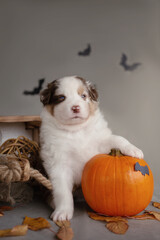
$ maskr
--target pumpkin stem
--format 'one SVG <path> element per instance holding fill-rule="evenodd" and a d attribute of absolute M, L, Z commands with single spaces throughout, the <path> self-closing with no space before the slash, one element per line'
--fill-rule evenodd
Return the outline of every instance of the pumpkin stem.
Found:
<path fill-rule="evenodd" d="M 109 155 L 114 156 L 124 156 L 119 149 L 111 149 L 111 151 Z"/>

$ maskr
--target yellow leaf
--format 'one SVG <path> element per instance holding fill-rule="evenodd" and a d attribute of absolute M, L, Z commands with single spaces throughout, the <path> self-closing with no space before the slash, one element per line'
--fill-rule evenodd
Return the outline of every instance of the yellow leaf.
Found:
<path fill-rule="evenodd" d="M 107 229 L 108 229 L 112 232 L 118 234 L 126 234 L 124 233 L 128 230 L 128 226 L 129 227 L 127 223 L 121 221 L 118 221 L 114 222 L 108 222 L 106 225 Z"/>
<path fill-rule="evenodd" d="M 11 233 L 18 236 L 19 235 L 25 235 L 28 229 L 28 226 L 26 225 L 18 225 L 16 226 L 11 229 Z"/>
<path fill-rule="evenodd" d="M 26 216 L 23 222 L 23 224 L 27 224 L 29 229 L 36 231 L 42 229 L 46 228 L 50 228 L 51 226 L 49 222 L 45 219 L 41 217 L 35 218 L 28 217 Z"/>
<path fill-rule="evenodd" d="M 153 202 L 152 205 L 157 208 L 160 209 L 160 203 L 158 202 Z"/>
<path fill-rule="evenodd" d="M 115 221 L 113 222 L 120 221 L 128 223 L 126 222 L 128 222 L 127 219 L 123 218 L 119 216 L 115 217 L 105 216 L 97 214 L 93 212 L 88 212 L 89 217 L 95 220 L 104 221 L 108 222 L 113 221 L 111 222 Z"/>
<path fill-rule="evenodd" d="M 63 225 L 59 230 L 57 234 L 56 235 L 57 238 L 61 240 L 72 240 L 73 239 L 73 235 L 74 235 L 71 227 L 67 227 Z"/>
<path fill-rule="evenodd" d="M 133 216 L 127 217 L 131 219 L 144 220 L 151 219 L 155 220 L 155 217 L 154 216 L 149 214 L 150 213 L 145 212 L 144 214 L 140 215 Z"/>
<path fill-rule="evenodd" d="M 28 229 L 28 226 L 26 225 L 18 225 L 12 228 L 13 229 L 8 229 L 0 230 L 0 237 L 13 236 L 22 236 L 26 234 Z"/>

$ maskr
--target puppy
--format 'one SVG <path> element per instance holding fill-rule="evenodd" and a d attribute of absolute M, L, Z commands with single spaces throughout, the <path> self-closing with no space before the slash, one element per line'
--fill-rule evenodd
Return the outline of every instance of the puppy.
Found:
<path fill-rule="evenodd" d="M 74 184 L 81 184 L 81 177 L 84 166 L 89 159 L 97 154 L 104 153 L 108 154 L 112 148 L 119 148 L 123 154 L 139 158 L 143 158 L 143 152 L 130 143 L 124 138 L 120 136 L 113 135 L 100 111 L 98 104 L 98 94 L 94 86 L 89 82 L 78 76 L 72 76 L 70 77 L 65 77 L 54 81 L 48 84 L 47 88 L 42 91 L 40 95 L 41 102 L 43 103 L 44 107 L 41 114 L 42 123 L 40 131 L 41 155 L 45 168 L 53 187 L 53 202 L 52 206 L 55 206 L 55 209 L 51 216 L 53 220 L 68 220 L 72 218 L 74 209 L 72 191 Z"/>

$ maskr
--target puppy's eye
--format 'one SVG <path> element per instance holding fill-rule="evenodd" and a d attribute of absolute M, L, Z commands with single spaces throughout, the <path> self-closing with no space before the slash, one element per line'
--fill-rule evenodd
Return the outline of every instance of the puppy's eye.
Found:
<path fill-rule="evenodd" d="M 81 97 L 84 99 L 86 99 L 87 95 L 86 94 L 82 94 Z"/>
<path fill-rule="evenodd" d="M 58 100 L 60 101 L 64 101 L 65 100 L 65 96 L 61 95 L 62 96 L 58 96 Z"/>

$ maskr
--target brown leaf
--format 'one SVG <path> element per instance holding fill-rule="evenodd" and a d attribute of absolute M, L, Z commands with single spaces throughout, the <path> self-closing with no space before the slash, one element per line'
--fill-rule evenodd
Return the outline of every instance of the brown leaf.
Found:
<path fill-rule="evenodd" d="M 158 202 L 153 202 L 152 205 L 157 208 L 160 209 L 160 203 Z"/>
<path fill-rule="evenodd" d="M 127 223 L 121 221 L 117 221 L 115 222 L 108 222 L 106 225 L 107 229 L 108 229 L 112 232 L 118 234 L 125 234 L 128 229 L 128 227 L 129 227 Z"/>
<path fill-rule="evenodd" d="M 13 236 L 22 236 L 26 234 L 28 229 L 28 225 L 18 225 L 12 228 L 13 229 L 8 229 L 0 230 L 0 237 Z"/>
<path fill-rule="evenodd" d="M 115 221 L 113 222 L 120 221 L 128 223 L 126 222 L 128 222 L 127 219 L 123 218 L 119 216 L 115 217 L 105 216 L 97 214 L 93 212 L 88 212 L 89 217 L 95 220 L 104 221 L 109 222 L 113 221 L 111 222 Z"/>
<path fill-rule="evenodd" d="M 51 226 L 49 222 L 45 219 L 41 217 L 35 218 L 28 217 L 26 216 L 23 222 L 23 224 L 27 224 L 29 229 L 36 231 L 42 229 L 46 228 L 50 228 Z"/>
<path fill-rule="evenodd" d="M 0 217 L 4 216 L 4 213 L 2 212 L 0 212 Z"/>
<path fill-rule="evenodd" d="M 72 240 L 73 239 L 73 235 L 74 235 L 71 227 L 68 227 L 63 225 L 62 228 L 61 226 L 57 234 L 56 235 L 57 238 L 61 240 Z"/>
<path fill-rule="evenodd" d="M 13 207 L 9 206 L 0 206 L 0 217 L 3 216 L 4 216 L 3 210 L 4 211 L 9 211 L 13 209 Z"/>
<path fill-rule="evenodd" d="M 160 212 L 152 211 L 146 211 L 148 210 L 144 211 L 149 214 L 154 216 L 156 220 L 160 221 Z"/>
<path fill-rule="evenodd" d="M 70 221 L 66 220 L 67 221 L 55 221 L 55 224 L 60 227 L 65 226 L 66 227 L 70 227 L 71 225 Z"/>
<path fill-rule="evenodd" d="M 154 216 L 149 214 L 150 213 L 145 212 L 145 213 L 141 215 L 131 216 L 127 218 L 131 219 L 144 220 L 151 219 L 155 220 L 155 217 Z"/>
<path fill-rule="evenodd" d="M 0 206 L 0 212 L 3 211 L 1 212 L 5 211 L 9 211 L 15 209 L 13 207 L 9 206 Z"/>

